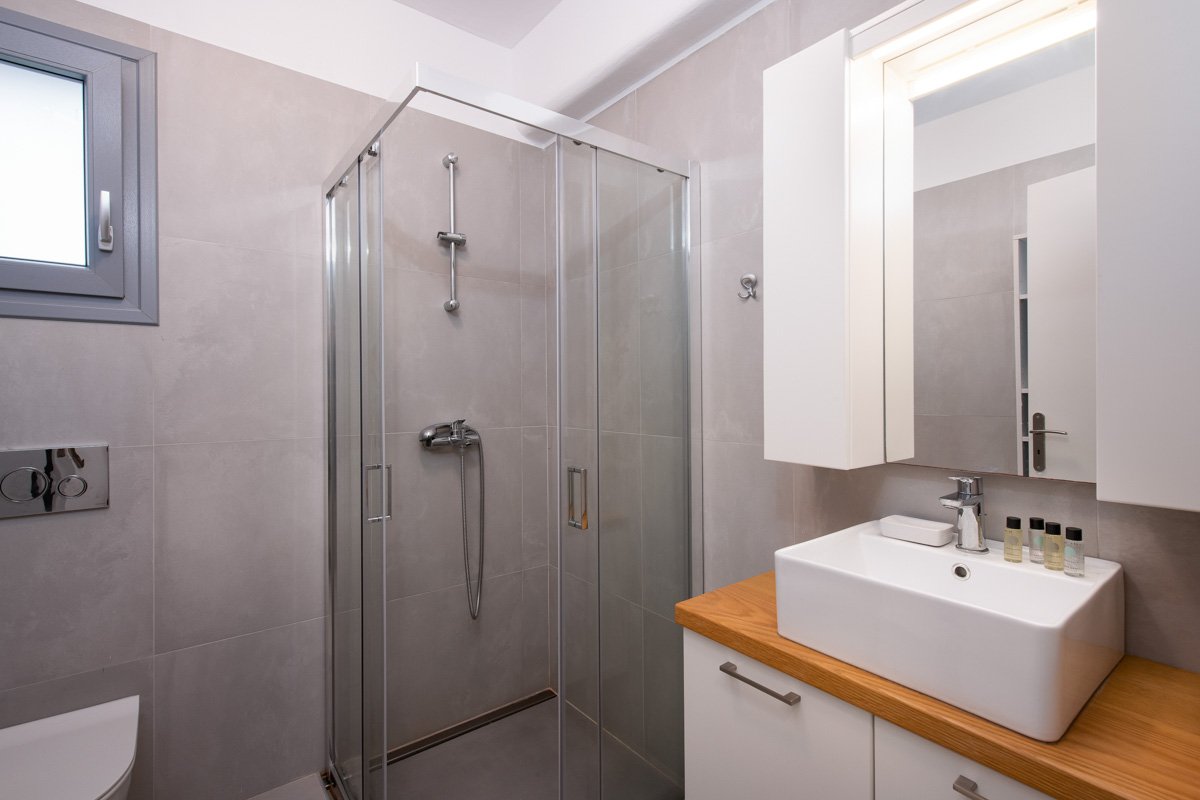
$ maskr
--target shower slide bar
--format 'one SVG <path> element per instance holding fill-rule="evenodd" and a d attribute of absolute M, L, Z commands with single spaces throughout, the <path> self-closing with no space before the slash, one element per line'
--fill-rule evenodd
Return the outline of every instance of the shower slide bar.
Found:
<path fill-rule="evenodd" d="M 466 245 L 466 235 L 455 231 L 455 179 L 458 156 L 451 151 L 442 160 L 443 166 L 448 170 L 449 180 L 449 230 L 437 232 L 436 237 L 440 242 L 449 246 L 450 269 L 450 298 L 443 305 L 444 310 L 450 313 L 456 312 L 460 306 L 457 294 L 456 248 Z"/>

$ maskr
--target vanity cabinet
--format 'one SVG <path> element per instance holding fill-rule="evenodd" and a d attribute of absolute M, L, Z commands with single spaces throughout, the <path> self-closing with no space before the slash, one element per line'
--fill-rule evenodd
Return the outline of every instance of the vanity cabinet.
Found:
<path fill-rule="evenodd" d="M 687 796 L 692 800 L 924 800 L 982 797 L 986 800 L 1049 800 L 1048 796 L 702 636 L 687 629 L 684 633 L 685 721 L 685 761 Z M 953 786 L 960 777 L 976 784 L 976 796 L 959 792 Z M 764 690 L 783 696 L 793 692 L 801 698 L 792 706 Z M 759 684 L 761 689 L 729 674 Z"/>
<path fill-rule="evenodd" d="M 872 796 L 872 715 L 695 633 L 685 630 L 685 738 L 687 795 L 690 800 L 767 800 L 869 800 Z M 727 663 L 733 664 L 737 674 L 779 694 L 796 693 L 801 700 L 792 706 L 720 669 Z"/>
<path fill-rule="evenodd" d="M 929 800 L 933 798 L 973 797 L 954 790 L 955 782 L 964 779 L 976 785 L 974 789 L 964 786 L 986 800 L 1050 800 L 1048 796 L 1003 775 L 881 719 L 875 718 L 874 725 L 875 800 Z"/>

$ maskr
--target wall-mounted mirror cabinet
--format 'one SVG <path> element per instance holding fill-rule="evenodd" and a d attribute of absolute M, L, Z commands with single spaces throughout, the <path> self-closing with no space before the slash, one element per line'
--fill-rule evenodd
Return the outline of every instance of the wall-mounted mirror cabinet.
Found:
<path fill-rule="evenodd" d="M 1096 412 L 1114 397 L 1097 398 L 1098 371 L 1111 366 L 1098 351 L 1098 245 L 1098 174 L 1106 176 L 1107 158 L 1130 160 L 1139 148 L 1127 140 L 1097 153 L 1097 24 L 1106 2 L 1120 16 L 1130 0 L 912 0 L 852 31 L 841 31 L 764 72 L 764 285 L 765 457 L 844 470 L 888 462 L 1096 483 L 1104 422 Z M 1128 463 L 1098 486 L 1099 497 L 1185 508 L 1200 507 L 1190 491 L 1163 497 L 1127 487 Z M 1162 368 L 1174 385 L 1200 384 L 1195 370 L 1174 373 Z M 1121 51 L 1123 31 L 1105 38 Z M 1195 438 L 1200 425 L 1189 419 L 1187 436 Z M 1152 52 L 1135 54 L 1142 59 L 1170 57 Z M 1108 275 L 1134 265 L 1114 264 Z"/>

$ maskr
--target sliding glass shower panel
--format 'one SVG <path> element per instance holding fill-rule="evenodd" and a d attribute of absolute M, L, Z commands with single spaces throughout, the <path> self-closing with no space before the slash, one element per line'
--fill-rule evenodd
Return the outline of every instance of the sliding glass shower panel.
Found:
<path fill-rule="evenodd" d="M 601 797 L 609 800 L 642 797 L 664 800 L 683 797 L 682 708 L 682 635 L 673 619 L 674 603 L 689 597 L 688 525 L 686 253 L 683 246 L 685 178 L 604 150 L 596 150 L 596 155 L 597 371 L 599 501 L 596 516 L 599 537 L 598 584 Z"/>
<path fill-rule="evenodd" d="M 388 458 L 385 435 L 386 325 L 384 301 L 386 287 L 382 258 L 382 150 L 376 145 L 360 159 L 360 247 L 361 291 L 360 300 L 361 342 L 362 507 L 363 694 L 366 701 L 363 712 L 363 749 L 366 764 L 363 800 L 388 800 L 386 765 L 387 641 L 387 612 L 385 597 L 388 530 L 393 511 L 393 468 Z"/>
<path fill-rule="evenodd" d="M 363 730 L 362 571 L 361 532 L 362 526 L 361 479 L 362 475 L 359 235 L 359 183 L 357 166 L 332 192 L 326 204 L 327 226 L 328 421 L 329 538 L 328 549 L 332 616 L 329 646 L 330 693 L 329 704 L 330 721 L 329 742 L 331 761 L 345 789 L 360 799 L 363 795 Z"/>
<path fill-rule="evenodd" d="M 600 726 L 599 625 L 599 543 L 602 532 L 596 513 L 599 500 L 597 370 L 597 325 L 596 149 L 561 137 L 558 141 L 558 373 L 560 463 L 558 467 L 560 559 L 559 563 L 561 688 L 560 693 L 562 796 L 563 800 L 589 800 L 598 796 L 600 773 L 599 748 Z"/>

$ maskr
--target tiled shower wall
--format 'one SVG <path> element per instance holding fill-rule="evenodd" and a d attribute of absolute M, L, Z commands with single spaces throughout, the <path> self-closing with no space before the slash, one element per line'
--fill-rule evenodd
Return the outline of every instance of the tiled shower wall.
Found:
<path fill-rule="evenodd" d="M 542 149 L 408 108 L 381 138 L 384 231 L 387 442 L 396 506 L 389 530 L 388 600 L 389 746 L 400 745 L 549 687 L 549 631 L 548 465 L 546 159 Z M 454 451 L 426 451 L 418 444 L 417 432 L 429 425 L 463 418 L 482 433 L 486 484 L 485 582 L 479 619 L 469 617 L 464 581 L 458 457 Z M 449 295 L 449 254 L 434 233 L 448 228 L 448 173 L 441 160 L 449 152 L 457 153 L 456 229 L 468 237 L 458 256 L 458 311 L 452 316 L 441 305 Z M 467 450 L 468 519 L 473 551 L 478 532 L 477 451 Z"/>
<path fill-rule="evenodd" d="M 947 491 L 946 471 L 900 465 L 839 472 L 766 461 L 762 456 L 762 306 L 737 299 L 738 276 L 748 271 L 762 275 L 761 293 L 771 292 L 771 276 L 762 274 L 762 172 L 762 107 L 761 70 L 844 27 L 851 28 L 894 6 L 896 0 L 779 0 L 594 117 L 599 126 L 702 161 L 703 377 L 704 552 L 706 588 L 711 589 L 772 568 L 773 550 L 891 512 L 942 519 L 936 498 Z M 1084 528 L 1091 552 L 1121 562 L 1126 568 L 1127 651 L 1190 670 L 1200 670 L 1200 580 L 1200 514 L 1097 502 L 1093 485 L 991 476 L 984 480 L 990 506 L 988 534 L 999 538 L 1004 515 L 1040 515 Z"/>
<path fill-rule="evenodd" d="M 378 106 L 373 98 L 66 0 L 3 0 L 7 7 L 158 52 L 158 123 L 161 326 L 153 327 L 0 318 L 0 448 L 100 443 L 111 446 L 111 509 L 0 522 L 0 727 L 136 693 L 142 705 L 132 798 L 245 798 L 321 767 L 323 759 L 324 558 L 321 183 Z"/>

